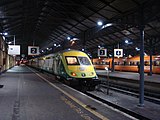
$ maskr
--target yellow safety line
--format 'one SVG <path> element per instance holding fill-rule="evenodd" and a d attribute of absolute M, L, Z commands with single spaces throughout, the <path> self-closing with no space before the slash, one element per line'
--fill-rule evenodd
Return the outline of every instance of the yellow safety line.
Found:
<path fill-rule="evenodd" d="M 57 89 L 70 98 L 84 108 L 99 118 L 103 120 L 109 120 L 109 119 L 99 113 L 94 110 L 90 109 L 91 108 L 86 107 L 86 105 L 77 99 L 66 92 L 52 83 L 50 82 L 45 78 L 37 73 L 34 73 L 37 75 L 41 78 L 52 86 L 56 88 Z"/>

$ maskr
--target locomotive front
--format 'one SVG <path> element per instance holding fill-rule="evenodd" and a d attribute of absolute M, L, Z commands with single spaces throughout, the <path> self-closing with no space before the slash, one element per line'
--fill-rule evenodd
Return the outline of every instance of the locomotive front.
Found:
<path fill-rule="evenodd" d="M 84 85 L 92 88 L 93 89 L 96 85 L 100 83 L 90 59 L 84 52 L 78 51 L 68 51 L 63 53 L 63 60 L 62 60 L 65 65 L 64 67 L 65 67 L 66 72 L 68 75 L 66 78 L 67 81 L 70 81 L 71 84 L 78 85 Z"/>

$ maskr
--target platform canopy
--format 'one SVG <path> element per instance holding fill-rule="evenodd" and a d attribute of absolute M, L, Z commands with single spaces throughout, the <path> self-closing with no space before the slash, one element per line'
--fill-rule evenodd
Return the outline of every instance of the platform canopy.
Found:
<path fill-rule="evenodd" d="M 0 0 L 0 32 L 2 36 L 7 31 L 6 41 L 7 43 L 13 41 L 13 35 L 16 39 L 16 44 L 21 45 L 23 49 L 21 53 L 23 54 L 27 54 L 27 47 L 33 45 L 40 46 L 40 53 L 52 52 L 56 52 L 63 49 L 68 48 L 83 50 L 96 56 L 97 54 L 98 46 L 102 46 L 107 49 L 109 55 L 113 50 L 113 45 L 115 49 L 116 48 L 120 48 L 124 50 L 125 55 L 134 55 L 139 54 L 140 36 L 139 28 L 142 24 L 144 26 L 145 36 L 145 53 L 149 54 L 151 48 L 154 54 L 160 54 L 160 9 L 159 11 L 160 1 L 158 0 Z M 96 25 L 99 20 L 103 23 L 101 26 Z M 129 42 L 124 42 L 127 40 Z"/>

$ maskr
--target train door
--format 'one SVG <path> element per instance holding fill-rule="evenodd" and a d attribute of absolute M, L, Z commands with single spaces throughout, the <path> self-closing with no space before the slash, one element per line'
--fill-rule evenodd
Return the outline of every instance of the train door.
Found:
<path fill-rule="evenodd" d="M 58 70 L 59 60 L 60 59 L 59 56 L 57 56 L 53 58 L 53 70 L 54 74 L 58 74 Z"/>
<path fill-rule="evenodd" d="M 49 60 L 49 71 L 52 71 L 53 59 L 53 58 L 52 56 Z"/>
<path fill-rule="evenodd" d="M 55 57 L 55 59 L 53 59 L 53 70 L 54 74 L 58 74 L 57 69 L 57 65 L 58 61 Z"/>

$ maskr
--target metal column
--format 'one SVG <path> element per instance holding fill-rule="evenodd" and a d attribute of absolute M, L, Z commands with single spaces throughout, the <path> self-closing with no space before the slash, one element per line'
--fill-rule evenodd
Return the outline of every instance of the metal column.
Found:
<path fill-rule="evenodd" d="M 140 48 L 140 75 L 139 86 L 140 84 L 139 89 L 139 95 L 140 93 L 139 100 L 139 106 L 142 106 L 140 107 L 144 106 L 144 23 L 143 18 L 144 20 L 143 15 L 143 10 L 142 7 L 140 12 L 141 14 L 140 26 L 139 24 L 140 30 L 140 39 L 141 43 Z"/>
<path fill-rule="evenodd" d="M 86 50 L 86 29 L 83 33 L 83 48 L 85 52 Z"/>
<path fill-rule="evenodd" d="M 114 46 L 113 44 L 112 56 L 112 67 L 111 71 L 114 72 L 114 65 L 115 67 L 114 62 Z"/>
<path fill-rule="evenodd" d="M 14 37 L 14 46 L 16 43 L 15 34 Z"/>
<path fill-rule="evenodd" d="M 150 39 L 150 71 L 149 75 L 152 76 L 152 39 Z"/>

